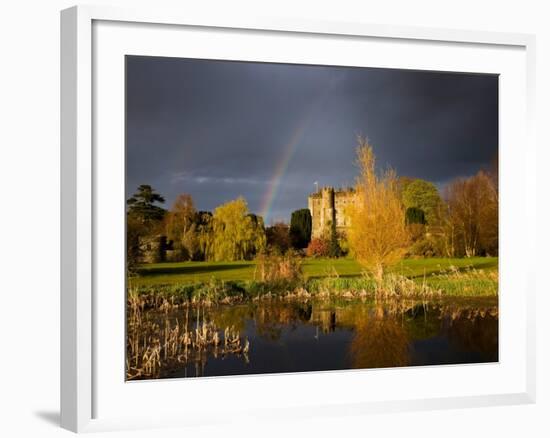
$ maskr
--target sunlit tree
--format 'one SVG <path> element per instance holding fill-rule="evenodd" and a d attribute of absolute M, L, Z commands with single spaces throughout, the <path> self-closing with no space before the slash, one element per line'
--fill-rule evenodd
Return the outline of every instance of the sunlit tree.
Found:
<path fill-rule="evenodd" d="M 198 243 L 199 251 L 198 257 L 202 260 L 210 260 L 214 258 L 213 239 L 213 214 L 208 211 L 199 211 L 197 214 L 197 226 L 196 235 Z"/>
<path fill-rule="evenodd" d="M 385 267 L 395 263 L 403 257 L 410 242 L 410 236 L 406 227 L 405 210 L 400 198 L 395 172 L 390 169 L 378 175 L 375 168 L 375 156 L 372 148 L 367 139 L 358 136 L 357 163 L 360 173 L 355 185 L 356 199 L 348 208 L 350 227 L 347 234 L 350 249 L 357 260 L 381 282 Z"/>
<path fill-rule="evenodd" d="M 246 201 L 241 197 L 237 199 L 226 203 L 216 208 L 213 215 L 212 222 L 212 259 L 216 261 L 227 261 L 242 260 L 250 258 L 265 248 L 266 240 L 263 220 L 259 217 L 249 213 Z"/>
<path fill-rule="evenodd" d="M 484 171 L 480 171 L 475 176 L 468 178 L 458 178 L 451 182 L 445 189 L 445 196 L 447 204 L 446 231 L 446 237 L 449 242 L 450 256 L 464 255 L 468 257 L 483 254 L 497 255 L 498 251 L 498 194 L 494 178 Z"/>
<path fill-rule="evenodd" d="M 175 248 L 181 251 L 182 258 L 185 259 L 193 258 L 199 249 L 198 237 L 196 233 L 197 223 L 197 214 L 192 197 L 188 194 L 179 194 L 176 198 L 170 210 L 166 215 L 165 220 L 165 228 L 166 234 L 169 239 L 174 241 Z"/>
<path fill-rule="evenodd" d="M 419 209 L 424 212 L 426 221 L 428 225 L 435 225 L 439 223 L 439 213 L 442 200 L 437 187 L 431 182 L 420 179 L 414 179 L 406 184 L 402 192 L 402 201 L 406 209 L 412 208 Z"/>

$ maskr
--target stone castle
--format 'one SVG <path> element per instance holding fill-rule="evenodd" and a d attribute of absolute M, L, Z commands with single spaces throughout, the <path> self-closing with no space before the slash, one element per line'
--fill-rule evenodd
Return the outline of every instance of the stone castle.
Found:
<path fill-rule="evenodd" d="M 354 201 L 355 197 L 355 193 L 352 188 L 340 189 L 335 189 L 332 187 L 324 187 L 308 197 L 308 205 L 312 218 L 312 238 L 320 237 L 331 225 L 335 220 L 337 232 L 345 232 L 350 223 L 349 218 L 346 214 L 346 207 Z"/>

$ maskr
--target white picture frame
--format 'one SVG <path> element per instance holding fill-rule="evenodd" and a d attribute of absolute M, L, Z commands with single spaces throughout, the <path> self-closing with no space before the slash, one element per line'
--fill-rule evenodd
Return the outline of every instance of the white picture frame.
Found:
<path fill-rule="evenodd" d="M 193 15 L 185 11 L 137 10 L 89 6 L 79 6 L 61 11 L 61 376 L 61 426 L 75 432 L 201 424 L 213 421 L 210 412 L 217 412 L 215 422 L 230 421 L 234 412 L 257 417 L 334 415 L 527 403 L 535 401 L 535 344 L 534 275 L 525 263 L 513 256 L 513 250 L 535 246 L 536 241 L 535 198 L 535 144 L 533 132 L 535 38 L 531 35 L 466 31 L 366 24 L 249 17 L 228 23 L 224 17 Z M 516 176 L 515 188 L 501 182 L 508 201 L 501 204 L 501 213 L 508 213 L 501 229 L 501 238 L 509 238 L 509 257 L 501 258 L 501 283 L 519 292 L 508 305 L 520 306 L 516 333 L 512 335 L 507 325 L 501 325 L 501 343 L 510 338 L 520 349 L 509 374 L 509 386 L 497 379 L 476 393 L 467 389 L 447 394 L 444 388 L 426 395 L 411 391 L 371 397 L 353 396 L 344 389 L 375 379 L 398 381 L 404 370 L 394 369 L 391 374 L 355 372 L 303 373 L 283 377 L 267 376 L 196 379 L 186 385 L 189 391 L 232 391 L 238 384 L 244 394 L 253 394 L 257 386 L 266 390 L 304 384 L 310 388 L 325 382 L 333 401 L 315 399 L 315 393 L 292 405 L 285 405 L 284 398 L 275 393 L 273 406 L 257 406 L 258 402 L 241 398 L 232 412 L 198 409 L 190 414 L 189 407 L 175 406 L 169 410 L 161 404 L 148 407 L 146 413 L 108 409 L 105 393 L 116 404 L 123 405 L 140 391 L 155 396 L 166 393 L 169 401 L 171 387 L 182 382 L 168 381 L 134 383 L 130 394 L 108 390 L 110 379 L 104 372 L 107 353 L 119 354 L 125 348 L 113 344 L 117 351 L 106 348 L 101 324 L 113 323 L 124 297 L 123 289 L 110 317 L 103 310 L 107 300 L 97 300 L 98 288 L 111 274 L 102 267 L 104 246 L 97 243 L 107 236 L 98 204 L 111 205 L 102 196 L 101 181 L 120 182 L 117 157 L 113 155 L 112 166 L 105 165 L 105 154 L 97 154 L 97 143 L 110 134 L 107 129 L 97 130 L 97 123 L 101 124 L 104 104 L 98 81 L 111 72 L 108 60 L 126 52 L 130 40 L 134 47 L 144 43 L 140 38 L 140 26 L 149 26 L 150 32 L 171 32 L 181 28 L 200 31 L 201 35 L 232 30 L 244 41 L 257 39 L 266 33 L 273 37 L 304 38 L 311 36 L 338 38 L 339 44 L 370 42 L 422 46 L 425 51 L 447 49 L 447 43 L 460 50 L 480 49 L 502 53 L 502 64 L 479 56 L 469 62 L 479 62 L 478 71 L 498 73 L 510 63 L 510 82 L 505 84 L 503 93 L 510 89 L 510 98 L 501 99 L 501 110 L 505 118 L 510 105 L 520 102 L 520 108 L 509 114 L 510 128 L 502 134 L 504 143 L 523 134 L 522 147 L 505 149 L 503 168 L 505 177 L 507 163 L 523 163 Z M 453 372 L 458 380 L 465 376 L 486 373 L 481 379 L 489 380 L 499 369 L 458 366 L 454 370 L 441 372 L 435 367 L 414 370 L 420 375 L 444 379 Z M 513 237 L 510 232 L 518 220 L 528 224 L 527 239 Z M 122 36 L 118 41 L 113 24 L 131 24 L 132 39 Z M 160 36 L 143 52 L 156 53 L 159 47 L 165 47 L 166 56 L 171 49 Z M 106 87 L 118 87 L 122 79 L 115 65 L 114 81 Z M 524 201 L 523 208 L 513 212 L 511 202 Z M 209 49 L 206 43 L 194 47 L 194 53 Z M 122 90 L 118 90 L 113 102 L 118 109 Z M 497 366 L 505 370 L 508 359 L 506 355 Z M 111 119 L 120 126 L 120 110 Z M 105 32 L 93 27 L 106 22 Z M 126 385 L 120 371 L 120 386 Z M 107 237 L 111 240 L 121 236 L 114 234 Z M 274 51 L 271 59 L 279 60 Z M 458 372 L 467 369 L 463 377 Z"/>

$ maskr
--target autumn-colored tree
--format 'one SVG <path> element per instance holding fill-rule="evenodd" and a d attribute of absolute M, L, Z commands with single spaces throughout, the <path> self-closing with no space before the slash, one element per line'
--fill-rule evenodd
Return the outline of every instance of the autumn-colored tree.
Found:
<path fill-rule="evenodd" d="M 211 257 L 215 261 L 227 261 L 242 260 L 250 258 L 265 248 L 266 240 L 263 222 L 262 218 L 254 215 L 249 214 L 247 204 L 243 197 L 226 203 L 216 208 L 213 215 L 212 221 L 212 247 L 213 253 Z"/>
<path fill-rule="evenodd" d="M 379 305 L 374 308 L 374 314 L 360 319 L 355 327 L 354 334 L 349 348 L 350 358 L 354 367 L 361 368 L 379 368 L 388 367 L 405 366 L 409 364 L 409 337 L 405 328 L 400 320 L 394 316 L 384 314 L 384 308 Z"/>
<path fill-rule="evenodd" d="M 347 235 L 350 248 L 357 260 L 381 282 L 385 267 L 395 263 L 403 257 L 410 242 L 410 236 L 406 227 L 405 214 L 405 209 L 400 199 L 396 175 L 393 170 L 388 169 L 379 176 L 376 172 L 375 165 L 375 156 L 372 148 L 367 139 L 358 136 L 357 162 L 360 172 L 355 188 L 356 194 L 355 202 L 350 205 L 348 209 L 350 225 Z"/>
<path fill-rule="evenodd" d="M 484 171 L 480 171 L 475 176 L 468 178 L 459 178 L 450 183 L 445 190 L 445 196 L 447 203 L 447 214 L 445 226 L 449 250 L 449 254 L 453 256 L 460 256 L 464 255 L 468 257 L 484 254 L 494 255 L 498 253 L 498 194 L 494 178 Z"/>
<path fill-rule="evenodd" d="M 181 259 L 193 259 L 199 249 L 199 244 L 196 233 L 197 221 L 197 214 L 192 197 L 188 194 L 179 194 L 176 198 L 170 210 L 165 217 L 165 229 L 167 237 L 174 242 L 175 249 L 181 250 Z"/>
<path fill-rule="evenodd" d="M 291 240 L 289 232 L 289 226 L 284 223 L 280 222 L 266 228 L 266 232 L 267 246 L 272 249 L 276 249 L 280 254 L 284 254 L 291 246 Z"/>
<path fill-rule="evenodd" d="M 212 260 L 214 255 L 213 240 L 213 214 L 208 211 L 199 211 L 197 214 L 197 221 L 196 236 L 199 249 L 197 258 L 201 260 Z"/>

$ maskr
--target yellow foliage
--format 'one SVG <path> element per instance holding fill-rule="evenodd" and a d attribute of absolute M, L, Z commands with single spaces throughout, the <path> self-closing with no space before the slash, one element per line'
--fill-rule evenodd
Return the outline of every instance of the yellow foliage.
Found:
<path fill-rule="evenodd" d="M 372 272 L 377 280 L 381 280 L 385 268 L 397 262 L 403 257 L 410 242 L 410 234 L 406 228 L 405 217 L 405 210 L 399 195 L 396 175 L 393 170 L 387 170 L 380 176 L 376 175 L 375 164 L 375 157 L 372 147 L 365 138 L 358 137 L 357 162 L 360 172 L 355 185 L 356 197 L 355 202 L 347 209 L 350 220 L 350 226 L 347 235 L 350 248 L 354 256 L 368 271 Z"/>
<path fill-rule="evenodd" d="M 214 210 L 213 221 L 213 230 L 212 243 L 214 252 L 213 257 L 213 261 L 228 261 L 243 260 L 251 257 L 265 248 L 266 242 L 263 220 L 259 217 L 249 214 L 247 204 L 243 197 L 237 199 L 226 203 L 218 207 Z"/>

